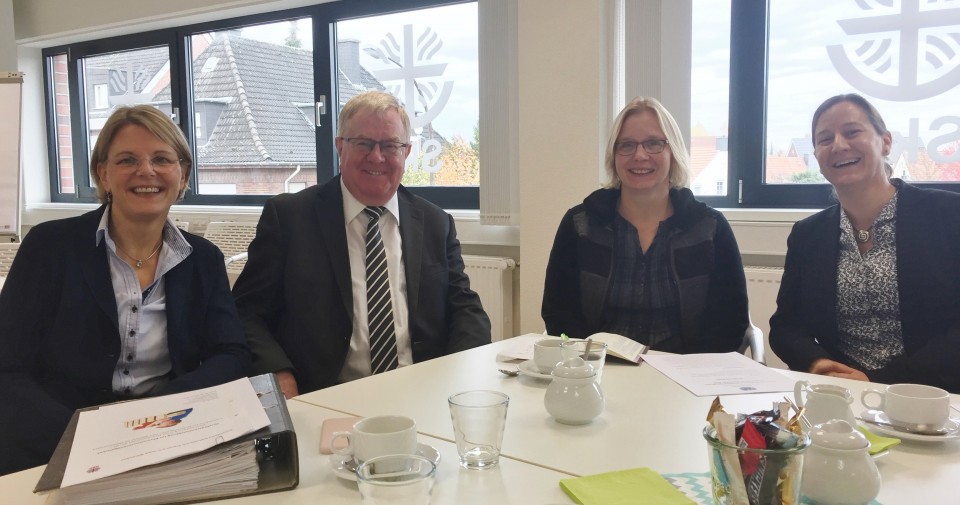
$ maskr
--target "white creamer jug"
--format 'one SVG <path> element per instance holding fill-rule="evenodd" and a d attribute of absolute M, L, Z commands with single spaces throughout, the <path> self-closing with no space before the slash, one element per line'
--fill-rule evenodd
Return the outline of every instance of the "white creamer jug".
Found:
<path fill-rule="evenodd" d="M 804 457 L 801 485 L 802 494 L 818 505 L 859 505 L 868 503 L 878 495 L 881 484 L 881 477 L 875 462 L 868 452 L 870 444 L 864 435 L 846 421 L 836 419 L 813 427 L 809 433 L 811 444 Z"/>
<path fill-rule="evenodd" d="M 856 421 L 851 408 L 853 398 L 849 390 L 841 386 L 825 384 L 811 384 L 806 381 L 798 381 L 795 385 L 795 399 L 797 406 L 807 408 L 804 415 L 811 425 L 824 423 L 833 419 L 841 419 L 846 421 L 852 426 L 856 426 Z"/>
<path fill-rule="evenodd" d="M 547 410 L 558 422 L 566 424 L 587 424 L 602 413 L 604 406 L 604 400 L 602 392 L 596 381 L 597 373 L 591 364 L 587 363 L 580 357 L 572 357 L 566 359 L 557 365 L 552 372 L 553 380 L 546 390 L 544 398 L 544 404 Z"/>

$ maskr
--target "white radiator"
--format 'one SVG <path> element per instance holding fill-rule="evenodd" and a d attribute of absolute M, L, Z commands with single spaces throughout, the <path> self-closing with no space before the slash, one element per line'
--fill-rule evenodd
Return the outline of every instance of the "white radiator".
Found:
<path fill-rule="evenodd" d="M 769 267 L 747 266 L 743 268 L 746 275 L 750 313 L 752 322 L 764 332 L 766 353 L 765 358 L 768 367 L 787 368 L 785 364 L 771 350 L 769 344 L 769 320 L 776 309 L 776 299 L 780 288 L 783 269 L 778 267 Z"/>
<path fill-rule="evenodd" d="M 516 264 L 513 259 L 501 257 L 464 255 L 465 270 L 470 279 L 470 286 L 480 297 L 483 307 L 490 319 L 492 331 L 491 333 L 492 341 L 499 341 L 506 337 L 512 337 L 515 333 L 513 326 L 513 280 Z"/>

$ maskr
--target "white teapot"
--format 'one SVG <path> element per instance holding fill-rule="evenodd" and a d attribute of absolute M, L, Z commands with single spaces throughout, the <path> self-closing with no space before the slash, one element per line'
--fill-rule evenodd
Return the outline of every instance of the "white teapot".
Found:
<path fill-rule="evenodd" d="M 546 390 L 544 398 L 544 404 L 548 412 L 559 422 L 565 424 L 587 424 L 602 413 L 604 406 L 604 400 L 602 392 L 596 381 L 597 373 L 593 366 L 585 361 L 580 357 L 570 357 L 559 363 L 552 372 L 553 380 Z"/>
<path fill-rule="evenodd" d="M 802 494 L 818 505 L 859 505 L 868 503 L 876 497 L 880 490 L 881 480 L 879 471 L 873 459 L 868 452 L 870 444 L 866 437 L 845 420 L 835 419 L 825 423 L 814 426 L 809 433 L 811 444 L 804 457 L 801 485 Z"/>

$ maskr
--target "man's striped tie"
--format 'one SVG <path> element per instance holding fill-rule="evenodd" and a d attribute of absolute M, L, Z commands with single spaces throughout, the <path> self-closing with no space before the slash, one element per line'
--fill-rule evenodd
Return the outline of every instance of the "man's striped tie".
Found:
<path fill-rule="evenodd" d="M 366 271 L 368 314 L 372 375 L 397 368 L 398 362 L 393 314 L 387 263 L 383 242 L 378 223 L 381 216 L 385 211 L 385 207 L 365 207 L 364 212 L 369 218 L 366 235 Z"/>

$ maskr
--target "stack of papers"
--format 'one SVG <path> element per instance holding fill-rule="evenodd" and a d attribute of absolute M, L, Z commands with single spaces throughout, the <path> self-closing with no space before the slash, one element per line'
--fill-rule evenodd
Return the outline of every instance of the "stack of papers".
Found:
<path fill-rule="evenodd" d="M 201 500 L 257 489 L 259 472 L 254 440 L 232 444 L 226 444 L 193 457 L 187 457 L 151 466 L 61 489 L 60 496 L 64 504 L 79 505 L 100 505 L 126 503 L 163 503 Z"/>
<path fill-rule="evenodd" d="M 259 476 L 255 440 L 250 439 L 229 443 L 269 425 L 270 421 L 249 379 L 241 379 L 227 384 L 190 392 L 113 404 L 79 412 L 56 501 L 67 504 L 108 504 L 135 503 L 139 505 L 201 499 L 256 490 Z M 58 450 L 47 469 L 63 464 Z"/>

